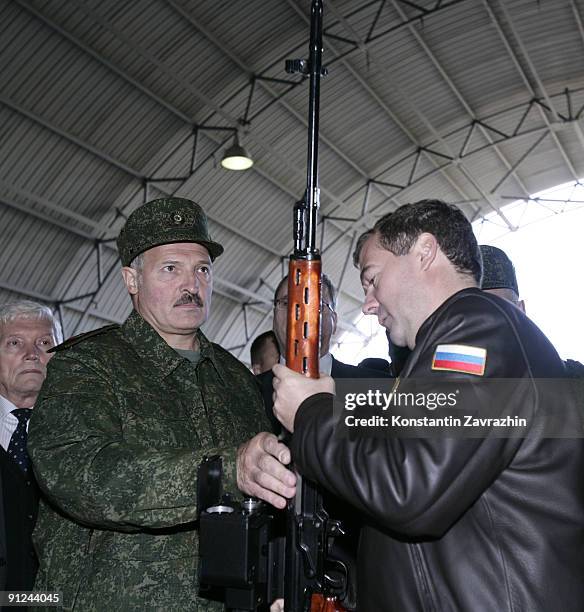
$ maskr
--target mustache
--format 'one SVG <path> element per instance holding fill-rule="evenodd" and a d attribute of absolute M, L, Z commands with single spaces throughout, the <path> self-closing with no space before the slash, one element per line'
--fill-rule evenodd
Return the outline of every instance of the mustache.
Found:
<path fill-rule="evenodd" d="M 204 303 L 199 293 L 193 294 L 189 292 L 184 292 L 180 297 L 174 305 L 174 306 L 178 306 L 186 304 L 193 304 L 198 307 L 203 307 Z"/>

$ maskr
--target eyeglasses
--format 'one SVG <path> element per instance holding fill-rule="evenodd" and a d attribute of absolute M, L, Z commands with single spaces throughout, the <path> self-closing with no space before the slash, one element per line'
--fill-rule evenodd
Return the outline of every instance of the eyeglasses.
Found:
<path fill-rule="evenodd" d="M 274 309 L 278 311 L 283 311 L 287 310 L 288 306 L 288 299 L 286 298 L 274 299 Z M 321 300 L 321 308 L 326 307 L 332 312 L 334 312 L 334 308 L 331 304 Z"/>

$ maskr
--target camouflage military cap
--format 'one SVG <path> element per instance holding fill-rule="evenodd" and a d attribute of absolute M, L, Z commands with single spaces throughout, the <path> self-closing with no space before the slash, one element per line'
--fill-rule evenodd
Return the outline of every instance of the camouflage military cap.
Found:
<path fill-rule="evenodd" d="M 222 254 L 224 249 L 220 244 L 211 240 L 208 229 L 207 217 L 201 207 L 191 200 L 175 197 L 152 200 L 135 209 L 128 218 L 117 239 L 117 244 L 123 266 L 130 265 L 134 258 L 149 249 L 161 245 L 182 242 L 191 242 L 200 244 L 206 247 L 212 260 Z"/>
<path fill-rule="evenodd" d="M 481 289 L 491 289 L 506 288 L 514 290 L 517 295 L 519 295 L 518 286 L 515 270 L 513 264 L 505 252 L 498 248 L 488 245 L 480 245 L 483 262 L 483 275 Z"/>

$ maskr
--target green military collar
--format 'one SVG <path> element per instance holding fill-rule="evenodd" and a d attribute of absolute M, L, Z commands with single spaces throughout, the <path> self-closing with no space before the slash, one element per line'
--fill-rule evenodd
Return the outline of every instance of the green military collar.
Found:
<path fill-rule="evenodd" d="M 206 359 L 211 361 L 218 375 L 225 384 L 228 380 L 221 362 L 218 358 L 213 345 L 199 329 L 197 335 L 201 356 L 197 365 L 201 364 Z"/>
<path fill-rule="evenodd" d="M 129 317 L 121 326 L 121 331 L 125 338 L 134 348 L 141 358 L 151 366 L 154 374 L 161 379 L 169 375 L 183 362 L 184 358 L 165 342 L 149 323 L 145 321 L 137 311 L 133 310 Z M 206 359 L 210 360 L 222 380 L 226 381 L 223 369 L 216 357 L 213 346 L 199 329 L 197 336 L 199 343 L 201 356 L 198 366 Z"/>

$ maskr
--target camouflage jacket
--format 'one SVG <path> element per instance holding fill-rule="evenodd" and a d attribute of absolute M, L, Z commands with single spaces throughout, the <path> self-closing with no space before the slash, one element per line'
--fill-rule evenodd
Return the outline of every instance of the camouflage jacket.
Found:
<path fill-rule="evenodd" d="M 261 397 L 250 372 L 228 352 L 209 341 L 199 332 L 201 359 L 195 366 L 176 352 L 134 311 L 122 326 L 110 326 L 61 345 L 49 363 L 48 374 L 31 418 L 28 444 L 38 482 L 48 499 L 41 506 L 33 539 L 41 562 L 35 590 L 63 592 L 64 610 L 222 610 L 222 606 L 197 597 L 196 473 L 203 456 L 219 454 L 223 457 L 226 490 L 235 491 L 235 453 L 238 445 L 268 427 L 263 411 Z"/>

